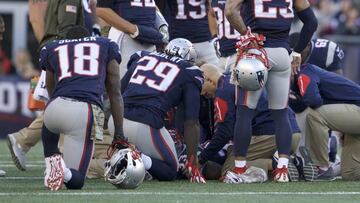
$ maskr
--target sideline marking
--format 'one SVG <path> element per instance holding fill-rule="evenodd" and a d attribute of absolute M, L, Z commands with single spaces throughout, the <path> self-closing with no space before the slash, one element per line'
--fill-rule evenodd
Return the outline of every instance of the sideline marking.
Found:
<path fill-rule="evenodd" d="M 92 195 L 90 196 L 99 195 L 149 195 L 170 196 L 174 195 L 193 196 L 227 196 L 232 195 L 230 196 L 253 195 L 324 195 L 322 196 L 331 195 L 360 195 L 360 192 L 345 192 L 335 191 L 333 192 L 221 192 L 215 193 L 211 192 L 191 192 L 187 193 L 183 192 L 50 192 L 28 193 L 0 193 L 0 196 L 79 196 Z"/>

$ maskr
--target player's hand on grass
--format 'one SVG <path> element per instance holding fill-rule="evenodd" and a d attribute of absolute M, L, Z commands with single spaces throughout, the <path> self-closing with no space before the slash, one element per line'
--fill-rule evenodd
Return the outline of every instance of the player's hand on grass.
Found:
<path fill-rule="evenodd" d="M 199 169 L 199 165 L 197 160 L 193 155 L 188 158 L 186 163 L 185 166 L 185 171 L 187 175 L 187 176 L 190 180 L 190 182 L 199 183 L 206 183 L 205 179 L 201 173 Z"/>

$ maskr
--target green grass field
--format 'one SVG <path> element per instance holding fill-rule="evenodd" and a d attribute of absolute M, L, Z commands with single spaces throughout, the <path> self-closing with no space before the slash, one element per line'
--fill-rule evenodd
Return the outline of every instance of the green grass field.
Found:
<path fill-rule="evenodd" d="M 87 180 L 83 190 L 69 190 L 63 189 L 56 192 L 51 192 L 43 187 L 43 169 L 42 147 L 40 144 L 30 151 L 28 155 L 28 169 L 24 172 L 18 170 L 13 164 L 7 147 L 5 141 L 0 141 L 0 167 L 8 172 L 6 178 L 0 178 L 0 203 L 21 202 L 49 202 L 53 203 L 62 202 L 129 202 L 133 203 L 138 202 L 299 202 L 303 203 L 310 202 L 342 203 L 349 202 L 360 202 L 360 182 L 345 182 L 341 181 L 329 182 L 302 182 L 281 184 L 269 182 L 264 184 L 230 185 L 214 181 L 209 181 L 205 185 L 193 184 L 186 181 L 178 181 L 167 183 L 155 181 L 144 182 L 140 187 L 134 190 L 118 190 L 110 184 L 101 179 L 95 180 Z"/>

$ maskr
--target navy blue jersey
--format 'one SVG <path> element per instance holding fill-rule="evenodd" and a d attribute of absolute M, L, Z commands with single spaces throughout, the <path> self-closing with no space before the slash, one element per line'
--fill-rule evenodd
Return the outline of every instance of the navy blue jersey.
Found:
<path fill-rule="evenodd" d="M 134 24 L 141 25 L 149 26 L 155 28 L 156 8 L 155 1 L 153 0 L 98 0 L 97 3 L 97 7 L 101 7 L 110 8 L 114 10 L 117 14 L 126 20 Z"/>
<path fill-rule="evenodd" d="M 290 47 L 288 39 L 292 20 L 294 16 L 293 9 L 293 0 L 273 0 L 269 1 L 259 0 L 245 0 L 241 8 L 241 13 L 243 18 L 246 25 L 251 27 L 253 33 L 261 33 L 265 35 L 266 39 L 264 46 L 267 47 L 283 47 L 290 50 Z"/>
<path fill-rule="evenodd" d="M 214 104 L 215 108 L 215 133 L 208 146 L 202 151 L 201 155 L 201 159 L 206 160 L 210 159 L 214 155 L 226 144 L 233 138 L 234 133 L 234 129 L 236 118 L 236 107 L 235 103 L 236 99 L 236 95 L 235 91 L 240 88 L 235 88 L 235 85 L 230 83 L 230 75 L 226 74 L 220 78 L 218 83 L 218 87 L 215 94 L 215 100 Z M 252 135 L 275 135 L 275 125 L 270 112 L 268 108 L 268 104 L 265 92 L 264 92 L 259 99 L 259 100 L 254 117 L 252 121 Z M 295 114 L 289 108 L 289 117 L 292 129 L 292 133 L 296 133 L 300 132 L 299 128 L 296 121 Z"/>
<path fill-rule="evenodd" d="M 107 39 L 99 37 L 87 37 L 82 39 L 62 40 L 54 41 L 45 46 L 40 52 L 40 67 L 44 70 L 48 70 L 54 73 L 55 79 L 55 88 L 51 97 L 51 99 L 61 96 L 72 98 L 82 101 L 88 102 L 102 106 L 102 95 L 104 91 L 107 64 L 114 59 L 120 64 L 121 59 L 117 44 Z"/>
<path fill-rule="evenodd" d="M 298 99 L 302 102 L 296 105 L 302 104 L 309 107 L 314 108 L 320 107 L 321 105 L 342 103 L 349 104 L 354 104 L 360 106 L 360 86 L 352 81 L 342 76 L 335 73 L 324 70 L 314 65 L 310 64 L 302 64 L 300 72 L 295 78 L 295 80 L 291 87 L 293 92 L 298 95 Z M 291 106 L 295 104 L 290 103 L 290 106 L 296 110 L 297 106 Z"/>
<path fill-rule="evenodd" d="M 311 42 L 311 50 L 307 59 L 306 58 L 306 63 L 308 63 L 313 64 L 322 68 L 329 71 L 335 71 L 343 68 L 342 61 L 344 57 L 344 53 L 342 49 L 334 42 L 330 41 L 326 39 L 313 39 Z"/>
<path fill-rule="evenodd" d="M 212 0 L 212 5 L 211 5 L 215 13 L 217 22 L 217 37 L 219 40 L 220 48 L 220 52 L 222 57 L 226 57 L 232 55 L 237 52 L 236 51 L 235 45 L 238 40 L 239 40 L 240 36 L 239 32 L 238 32 L 232 27 L 231 26 L 225 15 L 225 8 L 226 0 Z"/>
<path fill-rule="evenodd" d="M 207 0 L 168 0 L 168 6 L 170 10 L 171 15 L 170 22 L 170 39 L 179 38 L 183 38 L 187 39 L 193 43 L 203 42 L 211 40 L 211 36 L 209 28 L 208 17 L 208 6 Z"/>
<path fill-rule="evenodd" d="M 200 96 L 203 80 L 202 72 L 199 68 L 180 58 L 174 56 L 170 56 L 159 52 L 151 52 L 141 51 L 132 55 L 128 64 L 128 71 L 122 80 L 124 104 L 125 108 L 124 113 L 124 117 L 131 120 L 147 124 L 155 128 L 160 128 L 164 126 L 164 118 L 167 111 L 183 102 L 184 106 L 184 120 L 198 120 L 200 105 Z"/>

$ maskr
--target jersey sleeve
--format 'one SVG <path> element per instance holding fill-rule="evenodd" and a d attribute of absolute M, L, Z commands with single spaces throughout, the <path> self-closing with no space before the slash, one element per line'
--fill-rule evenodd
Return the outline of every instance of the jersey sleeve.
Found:
<path fill-rule="evenodd" d="M 343 64 L 342 61 L 344 57 L 344 51 L 338 46 L 337 46 L 334 53 L 333 62 L 329 65 L 327 66 L 327 70 L 330 71 L 335 71 L 343 68 Z"/>
<path fill-rule="evenodd" d="M 200 91 L 196 86 L 194 83 L 185 83 L 183 87 L 183 102 L 185 107 L 184 117 L 185 121 L 188 120 L 198 120 L 199 116 L 200 108 Z"/>
<path fill-rule="evenodd" d="M 48 49 L 45 45 L 40 51 L 39 64 L 41 69 L 45 71 L 48 69 L 49 70 L 53 72 L 55 71 L 53 69 L 52 71 L 50 64 L 48 62 Z"/>
<path fill-rule="evenodd" d="M 97 0 L 97 7 L 106 8 L 112 8 L 114 4 L 115 0 Z"/>
<path fill-rule="evenodd" d="M 304 71 L 300 73 L 300 75 L 297 80 L 297 84 L 300 92 L 301 100 L 307 106 L 314 108 L 320 107 L 323 103 L 323 100 L 320 94 L 319 87 L 318 89 L 318 84 L 320 84 L 320 80 L 317 75 L 314 74 L 310 71 Z M 305 69 L 303 70 L 307 70 L 309 69 Z"/>
<path fill-rule="evenodd" d="M 114 59 L 115 60 L 120 64 L 121 62 L 121 56 L 120 54 L 118 45 L 114 42 L 110 41 L 109 45 L 108 54 L 108 62 L 109 62 Z"/>
<path fill-rule="evenodd" d="M 210 159 L 220 150 L 232 139 L 234 131 L 235 119 L 235 111 L 236 113 L 234 99 L 233 97 L 232 99 L 228 89 L 224 91 L 217 91 L 214 103 L 215 113 L 215 130 L 214 135 L 210 141 L 210 142 L 202 152 L 200 155 L 202 161 L 206 161 Z"/>

